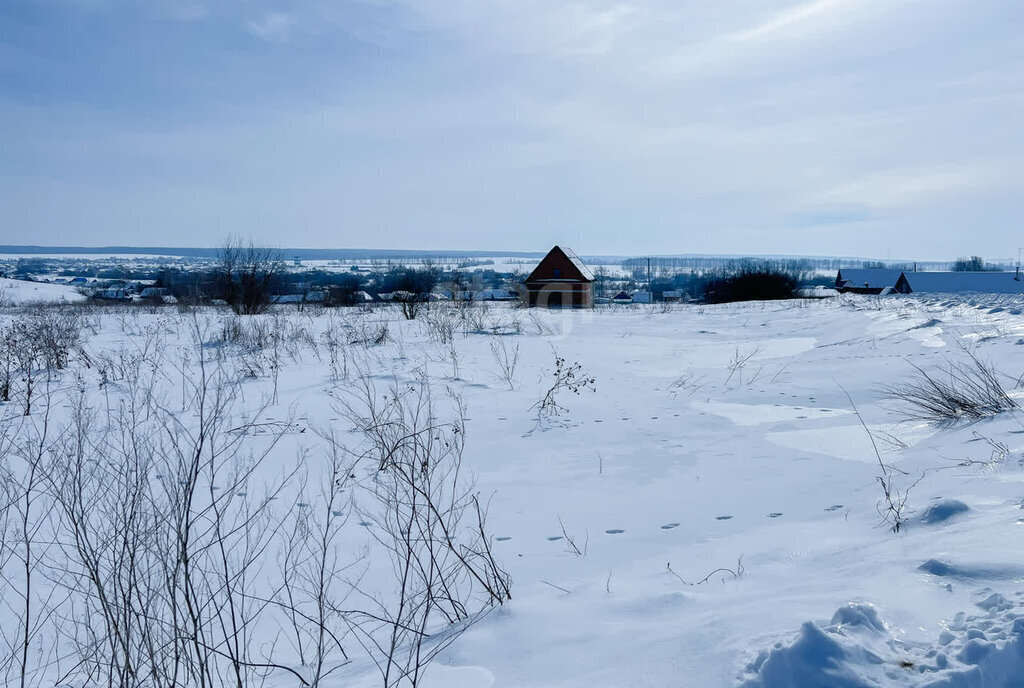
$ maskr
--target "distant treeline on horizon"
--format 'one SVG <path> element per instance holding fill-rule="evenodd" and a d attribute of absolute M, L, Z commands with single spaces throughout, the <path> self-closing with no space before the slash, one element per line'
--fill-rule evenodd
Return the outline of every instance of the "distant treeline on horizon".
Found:
<path fill-rule="evenodd" d="M 312 260 L 359 260 L 412 258 L 417 260 L 456 258 L 509 257 L 520 258 L 542 258 L 546 252 L 474 251 L 376 249 L 333 249 L 279 248 L 281 255 L 287 259 Z M 219 247 L 182 247 L 104 246 L 95 247 L 71 246 L 0 245 L 0 254 L 40 256 L 62 254 L 91 255 L 153 255 L 198 258 L 216 258 L 221 250 Z"/>
<path fill-rule="evenodd" d="M 916 261 L 899 259 L 881 261 L 862 257 L 779 255 L 701 254 L 641 254 L 625 255 L 591 254 L 580 252 L 581 259 L 593 264 L 620 264 L 627 269 L 645 267 L 649 258 L 654 269 L 705 269 L 729 266 L 738 261 L 747 260 L 792 262 L 804 261 L 806 267 L 813 269 L 833 269 L 843 267 L 882 267 L 912 269 Z M 408 260 L 417 262 L 434 261 L 442 263 L 484 258 L 508 258 L 529 261 L 541 259 L 548 251 L 423 250 L 337 248 L 279 248 L 281 257 L 287 260 L 390 261 Z M 29 256 L 72 255 L 143 255 L 206 259 L 216 259 L 221 249 L 217 247 L 92 246 L 0 245 L 0 254 Z M 918 269 L 947 269 L 952 261 L 918 261 Z"/>

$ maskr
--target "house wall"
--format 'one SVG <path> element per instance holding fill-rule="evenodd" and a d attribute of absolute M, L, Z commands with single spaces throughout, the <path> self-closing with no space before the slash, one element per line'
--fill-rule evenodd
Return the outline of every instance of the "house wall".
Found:
<path fill-rule="evenodd" d="M 591 283 L 574 281 L 564 281 L 560 282 L 530 282 L 526 283 L 528 303 L 532 307 L 569 307 L 578 308 L 591 307 L 593 303 L 593 289 Z"/>

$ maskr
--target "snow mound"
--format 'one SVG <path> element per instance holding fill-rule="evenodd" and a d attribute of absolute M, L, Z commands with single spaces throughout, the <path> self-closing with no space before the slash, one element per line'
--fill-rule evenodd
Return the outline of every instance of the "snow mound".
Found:
<path fill-rule="evenodd" d="M 942 523 L 962 513 L 969 511 L 969 507 L 964 502 L 954 499 L 943 499 L 928 507 L 921 516 L 921 521 L 925 524 L 937 524 Z"/>
<path fill-rule="evenodd" d="M 926 561 L 917 568 L 919 570 L 937 577 L 943 577 L 967 579 L 999 579 L 1014 580 L 1024 577 L 1024 568 L 1014 565 L 1003 565 L 991 564 L 985 565 L 963 564 L 957 564 L 932 558 Z"/>
<path fill-rule="evenodd" d="M 877 688 L 881 686 L 905 686 L 912 688 L 1024 688 L 1024 614 L 1021 606 L 998 594 L 992 594 L 977 605 L 984 613 L 974 616 L 959 614 L 933 644 L 908 643 L 895 638 L 870 604 L 852 603 L 839 609 L 826 627 L 810 621 L 804 623 L 796 639 L 789 644 L 779 643 L 771 650 L 763 651 L 747 667 L 740 684 L 741 688 Z"/>

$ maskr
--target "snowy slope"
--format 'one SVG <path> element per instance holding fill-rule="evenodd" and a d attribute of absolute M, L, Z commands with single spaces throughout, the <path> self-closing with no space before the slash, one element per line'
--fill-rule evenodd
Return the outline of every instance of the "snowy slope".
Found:
<path fill-rule="evenodd" d="M 4 278 L 0 278 L 0 305 L 22 305 L 32 303 L 69 303 L 83 302 L 88 299 L 74 288 L 64 285 L 30 282 Z"/>

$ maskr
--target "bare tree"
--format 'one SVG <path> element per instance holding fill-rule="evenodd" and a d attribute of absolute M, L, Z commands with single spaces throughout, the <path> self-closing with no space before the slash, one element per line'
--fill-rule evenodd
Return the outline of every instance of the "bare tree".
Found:
<path fill-rule="evenodd" d="M 220 296 L 236 313 L 247 315 L 258 314 L 266 311 L 271 303 L 271 289 L 283 268 L 283 261 L 279 250 L 257 244 L 251 240 L 247 242 L 230 236 L 218 249 L 218 262 L 216 270 L 216 279 Z"/>

